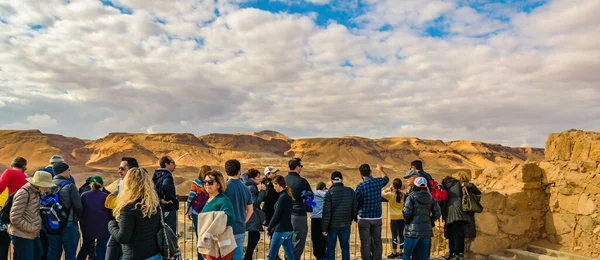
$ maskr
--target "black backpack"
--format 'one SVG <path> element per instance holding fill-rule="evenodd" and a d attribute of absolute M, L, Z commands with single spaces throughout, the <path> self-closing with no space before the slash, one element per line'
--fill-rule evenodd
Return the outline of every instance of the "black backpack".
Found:
<path fill-rule="evenodd" d="M 15 193 L 10 194 L 7 200 L 4 205 L 0 211 L 0 221 L 5 224 L 9 224 L 10 222 L 10 213 L 13 203 L 14 197 L 17 192 L 13 192 Z M 28 203 L 29 201 L 29 193 L 26 189 L 25 191 L 27 192 L 28 196 Z"/>

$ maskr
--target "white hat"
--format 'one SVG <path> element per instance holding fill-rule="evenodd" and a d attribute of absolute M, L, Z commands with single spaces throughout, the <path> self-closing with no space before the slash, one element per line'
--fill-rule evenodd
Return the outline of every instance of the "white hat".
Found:
<path fill-rule="evenodd" d="M 417 177 L 414 181 L 414 185 L 420 187 L 426 187 L 427 185 L 427 180 L 423 177 Z"/>
<path fill-rule="evenodd" d="M 64 160 L 61 156 L 57 155 L 54 155 L 50 158 L 49 163 L 51 163 L 52 164 L 58 162 L 64 162 Z"/>
<path fill-rule="evenodd" d="M 272 166 L 268 166 L 264 169 L 264 173 L 265 175 L 267 174 L 274 173 L 280 170 L 278 170 L 278 169 Z"/>
<path fill-rule="evenodd" d="M 53 181 L 52 179 L 52 175 L 50 173 L 43 171 L 36 171 L 33 177 L 27 178 L 26 179 L 28 182 L 35 186 L 40 187 L 52 187 L 56 186 Z"/>

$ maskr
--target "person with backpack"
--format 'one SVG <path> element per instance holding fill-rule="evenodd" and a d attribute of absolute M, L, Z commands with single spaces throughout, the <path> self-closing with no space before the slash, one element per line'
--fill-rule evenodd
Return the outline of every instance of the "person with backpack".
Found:
<path fill-rule="evenodd" d="M 405 199 L 405 195 L 402 191 L 402 180 L 396 177 L 390 187 L 382 191 L 382 197 L 387 200 L 389 208 L 390 227 L 392 235 L 392 248 L 393 252 L 386 257 L 391 258 L 398 258 L 402 256 L 402 251 L 404 240 L 404 229 L 405 223 L 402 212 L 404 205 Z"/>
<path fill-rule="evenodd" d="M 474 219 L 473 212 L 465 212 L 462 207 L 463 187 L 467 188 L 472 195 L 480 195 L 481 193 L 479 189 L 468 180 L 470 179 L 467 173 L 461 171 L 445 178 L 442 182 L 443 185 L 448 192 L 448 199 L 444 208 L 442 216 L 445 223 L 444 230 L 445 237 L 448 239 L 449 245 L 449 253 L 446 259 L 457 260 L 464 260 L 465 242 L 465 238 L 467 235 L 467 225 L 471 224 L 474 226 Z"/>
<path fill-rule="evenodd" d="M 155 260 L 163 260 L 163 257 L 160 252 L 157 234 L 161 228 L 160 201 L 154 187 L 152 180 L 146 170 L 142 168 L 132 168 L 126 174 L 122 184 L 116 206 L 112 212 L 116 220 L 111 220 L 108 225 L 108 229 L 111 236 L 122 246 L 123 256 L 123 260 L 136 260 L 140 259 Z"/>
<path fill-rule="evenodd" d="M 359 167 L 360 174 L 363 181 L 357 187 L 355 191 L 358 207 L 358 227 L 361 246 L 360 245 L 361 257 L 364 260 L 369 260 L 373 259 L 378 260 L 382 260 L 382 241 L 381 237 L 382 221 L 382 202 L 381 191 L 389 182 L 388 174 L 384 170 L 382 166 L 378 164 L 377 169 L 381 174 L 381 178 L 374 178 L 369 164 L 364 164 Z"/>
<path fill-rule="evenodd" d="M 403 260 L 410 260 L 413 255 L 413 251 L 419 251 L 419 259 L 424 260 L 429 259 L 430 254 L 431 238 L 433 235 L 433 227 L 432 223 L 440 217 L 441 211 L 437 202 L 428 191 L 427 186 L 427 180 L 423 177 L 417 177 L 414 182 L 414 188 L 406 198 L 405 205 L 402 212 L 405 222 L 404 237 L 405 235 L 404 245 Z M 413 257 L 411 259 L 417 259 Z"/>
<path fill-rule="evenodd" d="M 292 216 L 295 199 L 289 186 L 287 186 L 286 179 L 282 176 L 277 176 L 272 180 L 275 189 L 280 195 L 276 204 L 274 214 L 267 228 L 268 233 L 271 238 L 271 242 L 268 253 L 268 260 L 277 260 L 279 250 L 283 245 L 285 256 L 287 260 L 296 260 L 292 241 L 293 229 Z"/>
<path fill-rule="evenodd" d="M 350 237 L 352 221 L 356 219 L 357 211 L 357 202 L 355 197 L 355 193 L 353 189 L 344 185 L 342 173 L 338 171 L 334 171 L 331 175 L 332 186 L 326 194 L 323 205 L 322 224 L 322 234 L 327 238 L 326 254 L 328 260 L 336 260 L 336 241 L 339 240 L 342 253 L 342 260 L 350 260 Z"/>
<path fill-rule="evenodd" d="M 261 233 L 264 229 L 262 224 L 265 220 L 265 213 L 260 209 L 260 205 L 266 194 L 266 188 L 265 184 L 262 184 L 263 179 L 259 171 L 253 168 L 251 168 L 245 173 L 241 175 L 241 179 L 249 190 L 251 194 L 253 203 L 253 213 L 246 225 L 246 229 L 248 232 L 248 242 L 243 260 L 252 260 L 253 258 L 254 251 L 260 240 Z"/>
<path fill-rule="evenodd" d="M 9 196 L 14 193 L 24 185 L 27 183 L 27 177 L 25 173 L 27 166 L 27 160 L 22 157 L 15 157 L 11 163 L 11 168 L 5 170 L 0 177 L 0 191 L 7 191 Z M 8 226 L 6 225 L 9 223 L 0 223 L 0 260 L 4 260 L 8 259 L 9 253 L 9 249 L 11 241 L 10 237 L 7 231 Z"/>
<path fill-rule="evenodd" d="M 83 216 L 80 223 L 81 227 L 81 231 L 83 238 L 83 243 L 77 256 L 77 260 L 84 260 L 94 251 L 97 259 L 105 259 L 106 253 L 106 245 L 109 239 L 108 226 L 109 221 L 112 219 L 112 211 L 103 206 L 108 194 L 103 191 L 103 179 L 99 176 L 93 176 L 89 178 L 91 190 L 83 193 L 81 197 L 83 208 Z"/>
<path fill-rule="evenodd" d="M 163 209 L 165 222 L 169 225 L 175 234 L 177 234 L 177 212 L 179 208 L 179 203 L 177 199 L 177 195 L 172 173 L 176 170 L 176 162 L 170 156 L 165 156 L 159 159 L 160 168 L 155 171 L 152 180 L 154 184 Z"/>
<path fill-rule="evenodd" d="M 53 232 L 47 226 L 43 226 L 48 236 L 48 241 L 49 245 L 47 258 L 50 260 L 60 260 L 64 248 L 65 260 L 75 260 L 76 258 L 78 243 L 80 237 L 78 223 L 77 219 L 83 217 L 83 208 L 78 190 L 74 183 L 69 182 L 71 171 L 69 165 L 63 162 L 58 162 L 53 165 L 53 170 L 55 174 L 53 181 L 57 186 L 53 188 L 43 197 L 53 197 L 57 195 L 63 210 L 68 217 L 65 219 L 66 223 L 60 223 L 61 228 Z M 44 206 L 42 202 L 42 207 Z"/>
<path fill-rule="evenodd" d="M 325 197 L 327 193 L 327 188 L 325 182 L 320 182 L 316 184 L 316 189 L 313 195 L 315 204 L 313 208 L 313 212 L 311 214 L 311 239 L 313 250 L 313 254 L 317 260 L 323 260 L 327 258 L 326 251 L 327 242 L 326 240 L 326 236 L 323 235 L 324 230 L 322 230 L 323 206 Z"/>
<path fill-rule="evenodd" d="M 10 209 L 10 223 L 8 227 L 8 232 L 11 236 L 14 245 L 15 255 L 15 260 L 38 260 L 42 258 L 43 250 L 39 236 L 42 225 L 42 221 L 40 215 L 40 194 L 55 186 L 51 174 L 43 171 L 37 171 L 32 178 L 27 178 L 28 183 L 15 192 Z"/>
<path fill-rule="evenodd" d="M 187 201 L 187 205 L 188 211 L 187 213 L 188 219 L 192 220 L 192 222 L 197 239 L 198 235 L 198 215 L 202 210 L 208 200 L 209 196 L 206 192 L 203 187 L 203 180 L 206 173 L 212 170 L 210 166 L 204 165 L 199 168 L 198 177 L 192 182 L 190 190 Z M 197 253 L 198 260 L 203 260 L 202 254 Z"/>

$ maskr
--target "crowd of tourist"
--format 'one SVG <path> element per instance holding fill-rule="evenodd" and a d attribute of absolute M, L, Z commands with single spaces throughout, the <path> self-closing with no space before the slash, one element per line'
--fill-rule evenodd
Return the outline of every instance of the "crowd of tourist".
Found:
<path fill-rule="evenodd" d="M 300 158 L 293 158 L 288 162 L 289 173 L 283 174 L 274 166 L 267 166 L 262 172 L 253 168 L 243 171 L 239 160 L 229 160 L 224 164 L 225 174 L 205 165 L 200 167 L 197 178 L 192 181 L 185 214 L 192 221 L 197 239 L 198 259 L 252 260 L 263 231 L 270 237 L 268 260 L 280 259 L 279 250 L 283 248 L 285 260 L 299 260 L 305 252 L 305 245 L 309 231 L 314 259 L 336 259 L 336 246 L 339 241 L 342 260 L 350 260 L 350 230 L 353 222 L 357 223 L 360 240 L 360 252 L 362 259 L 383 259 L 382 232 L 382 201 L 389 204 L 389 226 L 392 236 L 392 249 L 387 258 L 429 259 L 434 226 L 441 216 L 444 221 L 444 233 L 449 242 L 449 252 L 445 259 L 464 260 L 465 238 L 475 237 L 474 211 L 465 209 L 463 201 L 466 192 L 473 197 L 481 194 L 467 174 L 459 173 L 446 177 L 439 185 L 424 169 L 421 161 L 412 161 L 410 170 L 402 178 L 395 178 L 391 183 L 387 172 L 380 164 L 375 167 L 380 176 L 375 177 L 369 164 L 360 165 L 357 174 L 363 179 L 354 189 L 345 185 L 344 176 L 339 170 L 330 174 L 330 183 L 318 182 L 314 189 L 302 175 L 304 167 Z M 89 176 L 82 187 L 77 188 L 69 165 L 59 156 L 52 156 L 49 166 L 36 170 L 31 177 L 27 177 L 27 159 L 16 157 L 0 177 L 0 205 L 4 205 L 0 212 L 0 260 L 8 259 L 10 242 L 14 247 L 14 259 L 32 260 L 85 259 L 127 260 L 132 259 L 178 259 L 182 255 L 166 256 L 161 230 L 171 229 L 176 235 L 179 207 L 173 175 L 176 169 L 176 161 L 167 156 L 160 158 L 159 167 L 152 175 L 139 166 L 135 158 L 123 157 L 118 168 L 120 179 L 114 191 L 106 190 L 102 176 Z M 80 235 L 83 244 L 79 248 Z"/>

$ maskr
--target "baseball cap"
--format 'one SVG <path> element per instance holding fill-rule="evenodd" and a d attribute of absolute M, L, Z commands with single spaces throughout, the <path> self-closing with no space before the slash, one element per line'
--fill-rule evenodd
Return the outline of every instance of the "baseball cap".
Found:
<path fill-rule="evenodd" d="M 427 185 L 427 180 L 423 177 L 419 177 L 414 180 L 414 185 L 420 187 L 426 187 Z"/>
<path fill-rule="evenodd" d="M 274 173 L 280 170 L 278 170 L 278 169 L 272 166 L 268 166 L 264 169 L 264 173 L 265 175 L 267 174 Z"/>
<path fill-rule="evenodd" d="M 418 177 L 419 173 L 417 171 L 413 170 L 409 170 L 403 177 L 405 179 L 407 179 L 411 177 L 412 176 L 417 175 Z"/>

